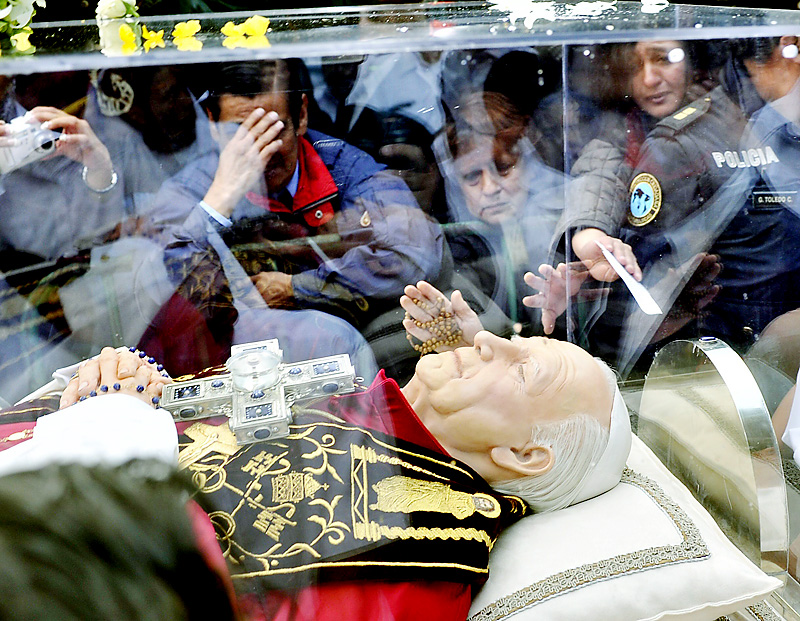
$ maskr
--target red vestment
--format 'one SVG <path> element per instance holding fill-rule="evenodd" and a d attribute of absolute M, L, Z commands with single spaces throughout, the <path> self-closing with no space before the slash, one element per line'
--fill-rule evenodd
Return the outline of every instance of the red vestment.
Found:
<path fill-rule="evenodd" d="M 361 581 L 357 582 L 333 582 L 306 587 L 298 593 L 292 594 L 276 591 L 270 591 L 257 598 L 249 595 L 240 599 L 240 609 L 247 618 L 256 620 L 293 621 L 387 621 L 405 619 L 417 621 L 463 621 L 467 616 L 472 597 L 471 586 L 465 583 L 443 582 L 384 582 Z M 389 435 L 444 454 L 444 450 L 419 419 L 401 392 L 396 381 L 386 378 L 382 370 L 366 392 L 334 397 L 321 405 L 316 403 L 314 408 L 323 409 L 351 423 Z"/>

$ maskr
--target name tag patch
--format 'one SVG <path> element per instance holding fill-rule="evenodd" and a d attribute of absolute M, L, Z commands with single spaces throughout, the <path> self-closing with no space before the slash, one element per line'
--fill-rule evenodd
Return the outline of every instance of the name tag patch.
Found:
<path fill-rule="evenodd" d="M 753 206 L 767 206 L 774 205 L 793 208 L 797 201 L 797 191 L 754 191 L 752 194 Z"/>

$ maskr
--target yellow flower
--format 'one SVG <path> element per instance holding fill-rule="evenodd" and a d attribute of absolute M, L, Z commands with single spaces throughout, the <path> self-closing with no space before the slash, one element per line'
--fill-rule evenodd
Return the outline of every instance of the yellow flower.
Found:
<path fill-rule="evenodd" d="M 119 28 L 119 35 L 122 42 L 122 54 L 128 55 L 133 54 L 137 51 L 137 45 L 136 34 L 129 24 L 122 24 Z"/>
<path fill-rule="evenodd" d="M 179 51 L 200 51 L 204 44 L 194 36 L 200 31 L 200 24 L 199 20 L 191 20 L 177 23 L 172 33 L 173 41 Z"/>
<path fill-rule="evenodd" d="M 270 23 L 269 19 L 259 15 L 254 15 L 247 19 L 242 25 L 243 31 L 248 35 L 256 37 L 263 37 L 266 33 Z"/>
<path fill-rule="evenodd" d="M 227 36 L 223 41 L 223 46 L 229 49 L 235 49 L 241 47 L 246 47 L 247 37 L 243 36 Z"/>
<path fill-rule="evenodd" d="M 229 49 L 234 49 L 239 47 L 254 48 L 270 47 L 270 43 L 265 35 L 271 20 L 258 15 L 249 18 L 242 23 L 237 25 L 229 21 L 222 27 L 221 32 L 226 37 L 223 41 L 223 46 Z"/>
<path fill-rule="evenodd" d="M 32 33 L 32 29 L 25 29 L 25 30 L 16 34 L 11 36 L 15 49 L 19 52 L 24 52 L 34 47 L 29 41 L 29 38 Z"/>
<path fill-rule="evenodd" d="M 165 43 L 163 39 L 164 31 L 160 30 L 156 32 L 150 30 L 144 25 L 142 25 L 142 35 L 144 39 L 144 46 L 145 52 L 149 52 L 152 48 L 156 47 L 165 48 Z"/>
<path fill-rule="evenodd" d="M 237 25 L 230 21 L 228 21 L 221 29 L 221 34 L 231 38 L 241 37 L 245 36 L 244 27 L 243 29 L 244 24 L 240 25 Z"/>
<path fill-rule="evenodd" d="M 253 36 L 246 38 L 243 47 L 250 48 L 262 48 L 271 47 L 271 44 L 266 36 Z"/>
<path fill-rule="evenodd" d="M 203 44 L 200 40 L 192 36 L 186 37 L 175 37 L 173 41 L 179 51 L 183 51 L 196 52 L 202 50 Z"/>
<path fill-rule="evenodd" d="M 176 24 L 172 33 L 173 37 L 176 39 L 180 39 L 194 37 L 201 29 L 199 20 L 190 20 L 186 22 L 180 22 Z"/>

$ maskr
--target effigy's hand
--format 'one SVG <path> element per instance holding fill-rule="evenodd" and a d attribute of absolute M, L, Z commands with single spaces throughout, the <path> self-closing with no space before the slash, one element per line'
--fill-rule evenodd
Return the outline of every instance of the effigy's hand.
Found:
<path fill-rule="evenodd" d="M 83 362 L 61 396 L 60 407 L 62 409 L 84 399 L 107 394 L 129 394 L 151 405 L 157 404 L 164 385 L 173 380 L 163 371 L 163 367 L 150 358 L 140 356 L 141 352 L 124 348 L 115 349 L 106 346 L 98 356 Z"/>
<path fill-rule="evenodd" d="M 598 281 L 605 282 L 612 282 L 620 277 L 611 266 L 599 247 L 598 243 L 611 252 L 624 268 L 639 282 L 642 278 L 642 271 L 630 246 L 619 239 L 610 236 L 595 228 L 588 228 L 575 233 L 572 237 L 572 247 L 575 254 L 584 264 L 593 278 Z"/>
<path fill-rule="evenodd" d="M 463 298 L 461 291 L 455 290 L 449 299 L 440 291 L 426 281 L 421 281 L 414 285 L 407 285 L 404 290 L 404 294 L 400 299 L 400 305 L 406 312 L 403 325 L 412 344 L 421 353 L 449 351 L 458 347 L 473 345 L 475 335 L 483 329 L 479 317 Z M 420 341 L 422 345 L 413 344 L 413 339 Z"/>
<path fill-rule="evenodd" d="M 581 287 L 590 275 L 590 270 L 581 262 L 573 262 L 569 264 L 560 263 L 556 268 L 546 264 L 540 265 L 538 270 L 541 276 L 528 272 L 524 275 L 524 282 L 539 293 L 522 298 L 523 304 L 529 307 L 542 309 L 541 321 L 545 334 L 551 334 L 555 327 L 556 319 L 566 310 L 570 299 L 575 297 L 581 291 Z M 594 299 L 607 293 L 607 289 L 593 289 L 584 293 L 585 299 Z"/>

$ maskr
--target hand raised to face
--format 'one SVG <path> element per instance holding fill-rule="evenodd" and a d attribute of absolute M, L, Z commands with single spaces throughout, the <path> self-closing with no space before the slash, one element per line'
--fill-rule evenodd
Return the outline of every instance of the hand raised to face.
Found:
<path fill-rule="evenodd" d="M 236 205 L 247 191 L 254 188 L 263 175 L 271 159 L 283 146 L 283 141 L 279 138 L 285 126 L 278 113 L 259 107 L 253 110 L 243 119 L 237 119 L 236 130 L 232 136 L 219 136 L 225 143 L 221 153 L 218 167 L 211 185 L 203 200 L 225 217 L 229 217 Z M 222 123 L 221 127 L 231 127 L 231 123 Z"/>
<path fill-rule="evenodd" d="M 128 348 L 117 348 L 105 347 L 98 356 L 82 363 L 62 395 L 60 402 L 60 409 L 70 406 L 82 399 L 109 394 L 127 394 L 138 398 L 151 405 L 157 404 L 164 385 L 172 381 L 159 365 L 151 358 L 136 350 L 132 351 Z"/>

